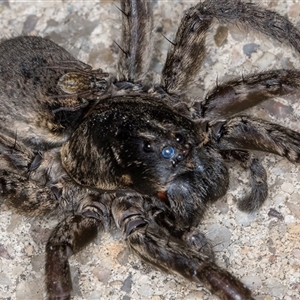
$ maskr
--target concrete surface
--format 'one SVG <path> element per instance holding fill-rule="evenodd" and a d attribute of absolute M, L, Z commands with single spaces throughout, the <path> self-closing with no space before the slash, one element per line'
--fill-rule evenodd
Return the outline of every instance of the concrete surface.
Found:
<path fill-rule="evenodd" d="M 273 155 L 260 155 L 267 170 L 270 190 L 268 199 L 262 209 L 255 215 L 247 215 L 238 211 L 234 203 L 234 199 L 241 196 L 247 188 L 248 176 L 236 163 L 231 165 L 231 185 L 228 194 L 209 210 L 201 228 L 213 242 L 217 255 L 218 263 L 236 275 L 253 290 L 257 300 L 300 299 L 300 171 L 298 166 Z M 117 7 L 119 1 L 16 1 L 0 0 L 0 38 L 7 38 L 23 34 L 47 36 L 71 52 L 83 61 L 112 73 L 117 59 L 117 48 L 114 43 L 120 39 L 121 15 Z M 119 233 L 115 231 L 111 234 L 106 233 L 79 254 L 71 258 L 72 274 L 74 282 L 74 300 L 118 299 L 127 300 L 170 300 L 217 299 L 199 285 L 187 281 L 177 276 L 163 274 L 141 262 L 127 250 L 122 241 Z M 45 298 L 43 282 L 44 249 L 47 238 L 57 222 L 55 219 L 28 219 L 3 208 L 0 212 L 0 300 L 36 300 Z M 235 26 L 216 23 L 208 39 L 210 49 L 208 57 L 192 92 L 200 97 L 215 84 L 216 80 L 220 81 L 251 72 L 282 67 L 299 68 L 300 56 L 287 47 L 262 36 Z M 196 3 L 195 1 L 154 1 L 155 17 L 155 57 L 152 63 L 153 72 L 161 71 L 168 46 L 168 42 L 162 37 L 161 32 L 171 40 L 183 10 Z M 300 130 L 299 118 L 300 110 L 296 95 L 270 101 L 249 112 L 261 117 L 286 125 L 296 130 Z M 272 1 L 254 1 L 286 15 L 300 28 L 300 5 L 298 1 L 277 0 Z M 283 220 L 267 215 L 271 208 L 282 214 Z"/>

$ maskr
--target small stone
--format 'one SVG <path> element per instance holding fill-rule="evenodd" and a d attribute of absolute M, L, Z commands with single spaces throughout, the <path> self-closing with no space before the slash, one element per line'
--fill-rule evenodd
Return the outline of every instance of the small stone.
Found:
<path fill-rule="evenodd" d="M 270 208 L 269 213 L 268 211 L 268 216 L 270 217 L 274 217 L 282 221 L 284 220 L 284 218 L 282 214 L 278 211 L 273 208 Z"/>
<path fill-rule="evenodd" d="M 288 14 L 289 18 L 298 18 L 300 14 L 300 3 L 296 3 L 290 6 Z"/>
<path fill-rule="evenodd" d="M 219 224 L 213 224 L 207 228 L 207 236 L 209 240 L 213 246 L 214 251 L 221 251 L 229 246 L 232 233 L 231 232 L 228 228 Z"/>
<path fill-rule="evenodd" d="M 296 257 L 299 261 L 300 259 L 300 250 L 299 249 L 295 249 L 291 251 L 293 252 L 292 253 L 294 257 Z"/>
<path fill-rule="evenodd" d="M 31 258 L 31 262 L 33 271 L 38 272 L 39 272 L 44 269 L 45 259 L 45 255 L 43 254 L 39 255 L 33 255 Z"/>
<path fill-rule="evenodd" d="M 30 234 L 33 239 L 36 243 L 43 243 L 43 244 L 47 242 L 52 231 L 52 229 L 48 228 L 42 228 L 38 222 L 34 222 L 31 227 L 30 230 Z"/>
<path fill-rule="evenodd" d="M 202 291 L 194 290 L 190 292 L 185 298 L 185 300 L 193 300 L 204 299 L 205 295 Z"/>
<path fill-rule="evenodd" d="M 215 205 L 215 206 L 221 213 L 225 215 L 226 214 L 227 214 L 229 210 L 229 206 L 226 200 L 225 202 L 224 199 L 220 199 L 222 200 L 216 202 Z"/>
<path fill-rule="evenodd" d="M 293 184 L 289 182 L 286 182 L 281 185 L 281 189 L 285 192 L 289 194 L 292 194 L 294 191 L 294 186 Z"/>
<path fill-rule="evenodd" d="M 24 282 L 22 281 L 17 285 L 16 292 L 16 299 L 21 300 L 23 300 L 31 298 L 30 292 L 30 288 L 28 282 Z"/>
<path fill-rule="evenodd" d="M 275 279 L 269 278 L 271 279 L 267 279 L 265 283 L 269 291 L 270 295 L 277 297 L 280 299 L 283 297 L 285 288 L 284 287 L 280 281 Z"/>
<path fill-rule="evenodd" d="M 228 28 L 224 26 L 219 26 L 214 36 L 214 40 L 217 47 L 221 47 L 224 43 L 226 40 L 228 36 Z"/>
<path fill-rule="evenodd" d="M 243 47 L 243 50 L 244 54 L 248 56 L 250 58 L 252 53 L 256 52 L 259 48 L 260 46 L 258 44 L 254 43 L 247 43 L 249 44 L 245 44 Z"/>
<path fill-rule="evenodd" d="M 300 232 L 300 224 L 294 223 L 292 224 L 290 224 L 286 227 L 288 227 L 288 231 L 289 239 L 293 239 L 293 240 L 297 241 L 299 240 Z"/>
<path fill-rule="evenodd" d="M 92 292 L 89 297 L 89 300 L 98 300 L 102 298 L 100 297 L 104 294 L 100 291 L 96 290 Z"/>
<path fill-rule="evenodd" d="M 246 213 L 241 211 L 237 211 L 236 216 L 235 214 L 236 219 L 235 217 L 237 223 L 244 226 L 248 226 L 256 219 L 257 213 Z"/>
<path fill-rule="evenodd" d="M 38 17 L 35 15 L 28 15 L 24 23 L 23 30 L 22 29 L 22 34 L 27 35 L 34 30 L 36 25 L 38 21 Z"/>
<path fill-rule="evenodd" d="M 294 69 L 295 67 L 293 63 L 290 59 L 290 58 L 283 57 L 281 60 L 281 64 L 282 68 L 287 69 Z"/>
<path fill-rule="evenodd" d="M 140 296 L 145 297 L 151 297 L 153 294 L 153 290 L 151 286 L 152 285 L 146 284 L 142 284 L 137 291 Z"/>
<path fill-rule="evenodd" d="M 1 273 L 0 274 L 0 285 L 2 285 L 11 286 L 12 284 L 11 280 L 5 275 L 7 274 Z"/>
<path fill-rule="evenodd" d="M 27 245 L 29 246 L 26 246 L 24 250 L 25 252 L 28 256 L 32 256 L 34 252 L 34 247 L 31 245 Z"/>
<path fill-rule="evenodd" d="M 0 257 L 7 259 L 12 259 L 12 257 L 9 253 L 7 248 L 5 248 L 5 246 L 1 244 L 0 245 Z"/>
<path fill-rule="evenodd" d="M 295 218 L 300 219 L 300 207 L 298 203 L 298 205 L 294 203 L 290 202 L 287 202 L 286 205 L 289 209 L 291 213 Z"/>
<path fill-rule="evenodd" d="M 121 290 L 127 292 L 125 293 L 129 293 L 131 292 L 132 282 L 132 275 L 129 275 L 124 281 L 122 286 L 121 289 Z"/>
<path fill-rule="evenodd" d="M 246 286 L 252 290 L 258 289 L 262 284 L 262 281 L 260 277 L 258 276 L 244 276 L 241 280 Z"/>
<path fill-rule="evenodd" d="M 256 60 L 255 65 L 257 65 L 258 69 L 258 71 L 264 71 L 273 64 L 276 59 L 275 55 L 269 52 L 265 52 L 261 57 Z"/>
<path fill-rule="evenodd" d="M 117 256 L 117 260 L 120 264 L 121 265 L 126 265 L 128 262 L 130 253 L 128 249 L 129 248 L 125 248 L 123 249 L 119 252 Z"/>
<path fill-rule="evenodd" d="M 111 275 L 111 271 L 109 269 L 96 267 L 97 268 L 94 268 L 92 272 L 93 274 L 97 279 L 105 284 L 107 284 L 110 279 Z"/>
<path fill-rule="evenodd" d="M 163 299 L 159 296 L 156 295 L 152 297 L 151 300 L 161 300 Z"/>
<path fill-rule="evenodd" d="M 284 203 L 286 199 L 286 194 L 282 192 L 281 192 L 277 194 L 276 194 L 273 199 L 274 203 L 277 207 L 277 205 L 282 205 L 282 203 Z"/>
<path fill-rule="evenodd" d="M 300 194 L 298 193 L 293 193 L 293 195 L 291 197 L 291 202 L 299 206 L 300 206 Z"/>

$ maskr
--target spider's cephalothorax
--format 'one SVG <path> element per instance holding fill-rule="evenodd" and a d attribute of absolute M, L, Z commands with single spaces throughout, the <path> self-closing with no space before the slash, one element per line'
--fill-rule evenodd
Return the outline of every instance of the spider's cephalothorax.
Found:
<path fill-rule="evenodd" d="M 123 15 L 123 33 L 117 74 L 108 81 L 104 79 L 108 74 L 92 69 L 49 40 L 33 36 L 14 38 L 0 43 L 0 153 L 1 162 L 0 179 L 1 201 L 20 212 L 32 216 L 60 213 L 63 219 L 52 232 L 46 247 L 46 285 L 49 299 L 69 299 L 72 287 L 68 258 L 82 249 L 96 237 L 97 233 L 114 224 L 122 230 L 127 244 L 141 258 L 164 271 L 173 272 L 201 284 L 222 299 L 253 299 L 250 290 L 228 272 L 215 265 L 213 251 L 203 235 L 195 227 L 200 223 L 208 205 L 223 196 L 228 188 L 228 171 L 225 160 L 231 158 L 238 160 L 251 172 L 251 192 L 238 202 L 238 208 L 248 212 L 257 210 L 267 198 L 266 171 L 251 150 L 275 153 L 297 163 L 300 159 L 300 134 L 287 128 L 239 113 L 265 100 L 298 90 L 300 74 L 297 70 L 277 70 L 244 76 L 218 86 L 209 92 L 202 103 L 192 106 L 188 99 L 188 90 L 202 65 L 205 55 L 205 38 L 214 18 L 224 21 L 240 23 L 288 44 L 300 51 L 300 33 L 287 19 L 274 12 L 236 0 L 207 0 L 188 10 L 184 15 L 162 71 L 161 83 L 150 88 L 143 86 L 143 80 L 149 66 L 151 45 L 152 19 L 151 4 L 147 1 L 121 1 L 121 11 Z"/>

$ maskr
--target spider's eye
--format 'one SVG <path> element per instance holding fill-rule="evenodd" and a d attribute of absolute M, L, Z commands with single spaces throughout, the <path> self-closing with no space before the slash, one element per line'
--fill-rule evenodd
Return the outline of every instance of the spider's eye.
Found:
<path fill-rule="evenodd" d="M 175 139 L 177 143 L 182 144 L 184 142 L 184 138 L 183 135 L 179 134 L 181 133 L 176 133 L 175 135 Z"/>
<path fill-rule="evenodd" d="M 173 157 L 175 153 L 175 149 L 173 147 L 169 146 L 168 146 L 164 148 L 163 149 L 161 153 L 164 158 L 169 159 Z"/>
<path fill-rule="evenodd" d="M 150 142 L 146 141 L 145 141 L 143 146 L 143 150 L 146 152 L 153 152 L 153 148 Z"/>
<path fill-rule="evenodd" d="M 182 161 L 184 157 L 183 156 L 182 154 L 178 154 L 176 158 L 176 159 L 178 162 Z"/>

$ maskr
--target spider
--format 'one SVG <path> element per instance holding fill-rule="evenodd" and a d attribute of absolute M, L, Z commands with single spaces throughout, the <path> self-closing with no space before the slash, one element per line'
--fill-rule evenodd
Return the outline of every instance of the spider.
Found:
<path fill-rule="evenodd" d="M 213 250 L 202 233 L 196 229 L 209 205 L 226 194 L 228 187 L 228 170 L 225 160 L 230 158 L 238 160 L 251 172 L 251 193 L 238 202 L 238 208 L 248 212 L 256 211 L 267 198 L 266 172 L 252 150 L 270 152 L 286 157 L 293 162 L 298 162 L 300 134 L 287 128 L 252 117 L 241 115 L 244 110 L 272 97 L 288 94 L 298 88 L 298 71 L 275 70 L 247 76 L 218 85 L 208 93 L 203 102 L 191 102 L 186 94 L 203 62 L 205 51 L 205 37 L 215 16 L 222 21 L 241 22 L 299 50 L 299 31 L 283 17 L 254 5 L 233 1 L 205 1 L 188 10 L 183 18 L 163 69 L 160 84 L 148 86 L 143 80 L 148 69 L 152 21 L 151 7 L 147 1 L 122 1 L 120 9 L 123 16 L 123 31 L 117 75 L 106 82 L 102 73 L 100 89 L 95 89 L 93 83 L 95 71 L 88 69 L 66 51 L 49 40 L 36 37 L 20 37 L 4 41 L 0 44 L 1 80 L 1 171 L 0 176 L 2 198 L 5 204 L 29 216 L 40 216 L 59 213 L 63 218 L 51 234 L 46 247 L 46 286 L 49 299 L 70 299 L 71 283 L 68 258 L 89 244 L 101 231 L 115 225 L 122 231 L 129 248 L 144 260 L 162 270 L 178 274 L 192 281 L 200 282 L 221 299 L 253 299 L 250 290 L 231 274 L 215 264 Z M 73 93 L 65 78 L 69 79 L 75 74 L 86 74 L 90 83 Z M 65 64 L 69 67 L 58 67 Z"/>

